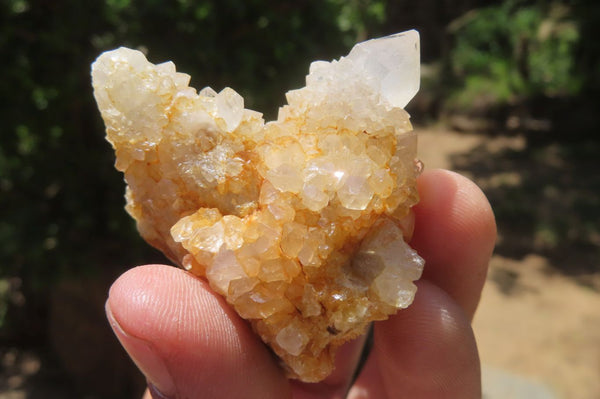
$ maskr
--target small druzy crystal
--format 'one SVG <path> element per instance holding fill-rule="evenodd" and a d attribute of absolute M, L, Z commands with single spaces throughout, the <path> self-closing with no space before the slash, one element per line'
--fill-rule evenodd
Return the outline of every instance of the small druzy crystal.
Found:
<path fill-rule="evenodd" d="M 416 288 L 412 282 L 420 277 L 424 262 L 403 240 L 402 222 L 418 199 L 416 188 L 416 137 L 404 108 L 419 88 L 419 36 L 415 30 L 357 44 L 348 56 L 332 62 L 313 62 L 304 88 L 287 92 L 288 105 L 281 108 L 277 120 L 265 124 L 260 113 L 245 109 L 243 98 L 229 87 L 218 93 L 208 87 L 199 92 L 188 86 L 190 76 L 176 72 L 174 63 L 150 64 L 141 52 L 122 48 L 102 54 L 92 66 L 94 94 L 106 126 L 107 138 L 116 151 L 116 167 L 125 174 L 127 207 L 144 239 L 191 272 L 206 278 L 214 290 L 223 296 L 282 360 L 289 376 L 310 382 L 322 380 L 332 371 L 335 350 L 343 343 L 364 333 L 370 321 L 381 320 L 412 303 Z"/>

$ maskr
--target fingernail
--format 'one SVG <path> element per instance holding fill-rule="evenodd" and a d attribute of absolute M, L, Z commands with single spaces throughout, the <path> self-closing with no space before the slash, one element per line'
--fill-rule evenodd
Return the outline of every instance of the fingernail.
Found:
<path fill-rule="evenodd" d="M 147 341 L 128 334 L 117 321 L 107 300 L 105 308 L 108 320 L 115 334 L 122 345 L 137 366 L 147 379 L 149 388 L 153 398 L 164 399 L 175 396 L 175 386 L 172 378 L 161 356 L 159 356 L 151 343 Z"/>

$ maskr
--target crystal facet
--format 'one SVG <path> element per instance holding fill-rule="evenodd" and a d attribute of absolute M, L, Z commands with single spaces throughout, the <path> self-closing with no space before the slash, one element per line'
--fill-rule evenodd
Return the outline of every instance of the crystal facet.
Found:
<path fill-rule="evenodd" d="M 370 321 L 385 319 L 411 303 L 417 287 L 412 282 L 420 277 L 424 262 L 403 240 L 402 222 L 418 199 L 416 188 L 416 138 L 404 108 L 419 88 L 419 37 L 415 30 L 357 44 L 348 56 L 332 62 L 313 62 L 304 88 L 287 92 L 288 105 L 281 108 L 277 120 L 265 124 L 261 114 L 244 108 L 243 97 L 228 87 L 218 93 L 208 87 L 198 92 L 188 86 L 190 76 L 176 72 L 173 62 L 153 65 L 138 51 L 122 48 L 102 54 L 92 66 L 94 94 L 106 126 L 107 138 L 116 150 L 116 167 L 125 174 L 127 211 L 134 217 L 142 237 L 192 273 L 205 277 L 215 291 L 222 295 L 280 357 L 289 376 L 306 381 L 320 381 L 332 371 L 335 351 L 341 344 L 364 333 Z"/>

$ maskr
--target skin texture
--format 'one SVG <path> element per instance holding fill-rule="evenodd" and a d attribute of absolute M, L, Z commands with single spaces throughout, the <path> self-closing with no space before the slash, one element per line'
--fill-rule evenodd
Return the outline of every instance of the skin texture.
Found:
<path fill-rule="evenodd" d="M 148 380 L 150 388 L 144 398 L 289 398 L 300 399 L 333 398 L 481 398 L 481 390 L 479 358 L 470 323 L 478 304 L 496 237 L 496 227 L 492 210 L 485 196 L 475 184 L 460 175 L 445 170 L 431 170 L 422 174 L 417 182 L 422 201 L 414 208 L 414 233 L 411 244 L 427 262 L 413 305 L 386 320 L 374 324 L 374 346 L 367 361 L 354 384 L 350 384 L 365 338 L 345 344 L 337 358 L 335 372 L 322 383 L 306 384 L 285 379 L 276 359 L 249 327 L 204 281 L 176 268 L 163 265 L 145 265 L 127 271 L 112 286 L 106 306 L 108 319 L 121 343 Z"/>

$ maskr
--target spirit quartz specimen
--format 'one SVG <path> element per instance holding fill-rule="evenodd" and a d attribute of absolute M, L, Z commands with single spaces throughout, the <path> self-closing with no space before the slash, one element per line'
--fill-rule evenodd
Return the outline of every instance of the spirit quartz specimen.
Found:
<path fill-rule="evenodd" d="M 177 72 L 172 61 L 153 66 L 140 51 L 122 48 L 102 54 L 92 66 L 94 94 L 106 126 L 107 138 L 116 151 L 116 168 L 125 174 L 127 208 L 144 239 L 188 270 L 207 279 L 213 289 L 223 297 L 283 361 L 288 376 L 312 383 L 323 379 L 332 371 L 336 347 L 364 332 L 371 321 L 384 319 L 412 302 L 417 287 L 412 282 L 420 277 L 424 262 L 403 240 L 402 222 L 418 199 L 415 180 L 420 170 L 416 162 L 416 137 L 404 108 L 419 88 L 419 36 L 415 30 L 357 44 L 348 56 L 332 62 L 313 61 L 304 88 L 287 92 L 288 104 L 280 109 L 277 120 L 265 124 L 260 113 L 245 109 L 243 98 L 229 87 L 217 93 L 209 87 L 197 92 L 188 85 L 190 76 Z"/>

